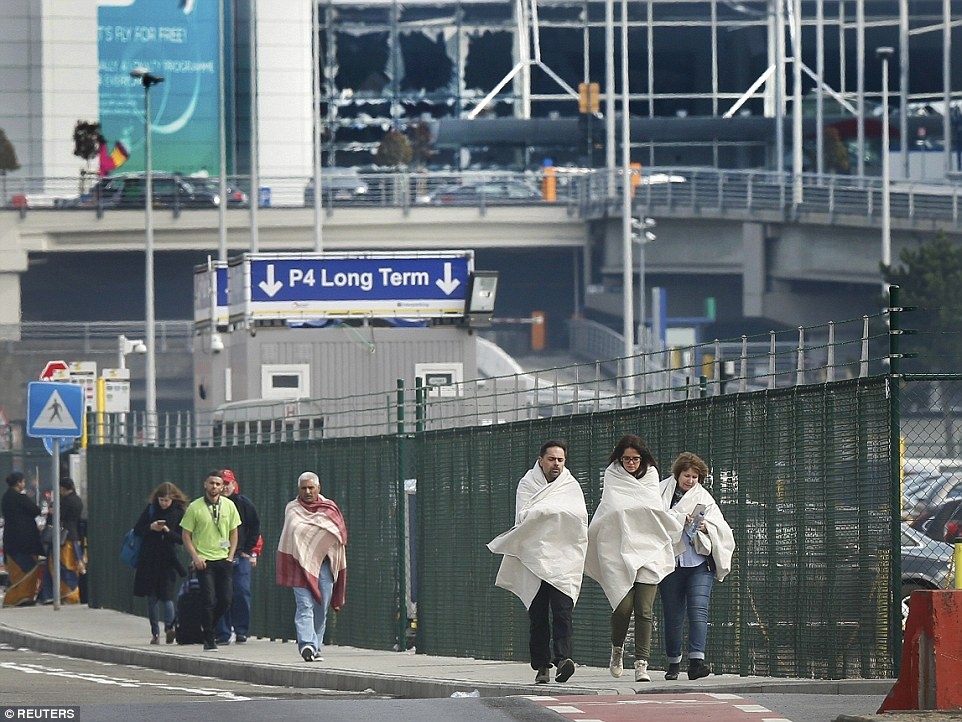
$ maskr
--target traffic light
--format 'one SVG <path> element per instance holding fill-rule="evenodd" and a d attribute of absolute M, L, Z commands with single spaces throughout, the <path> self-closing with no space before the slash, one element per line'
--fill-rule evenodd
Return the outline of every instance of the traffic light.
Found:
<path fill-rule="evenodd" d="M 603 119 L 600 113 L 600 83 L 579 83 L 579 130 L 585 144 L 586 152 L 585 162 L 590 167 L 594 167 L 594 158 L 599 149 L 603 154 L 605 138 Z"/>
<path fill-rule="evenodd" d="M 596 82 L 590 83 L 579 83 L 579 113 L 584 114 L 595 114 L 599 112 L 600 104 L 600 84 Z"/>

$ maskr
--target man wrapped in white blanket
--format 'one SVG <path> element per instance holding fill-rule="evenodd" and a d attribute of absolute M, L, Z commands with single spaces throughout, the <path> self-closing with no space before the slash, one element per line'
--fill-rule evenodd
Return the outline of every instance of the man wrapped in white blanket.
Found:
<path fill-rule="evenodd" d="M 519 482 L 516 497 L 516 520 L 514 526 L 487 544 L 491 552 L 504 555 L 495 584 L 517 595 L 528 609 L 530 624 L 529 646 L 531 667 L 537 671 L 535 682 L 539 684 L 549 682 L 549 669 L 554 663 L 556 682 L 566 682 L 576 670 L 572 655 L 572 612 L 581 590 L 587 544 L 587 510 L 581 485 L 566 468 L 567 446 L 563 441 L 553 440 L 543 444 L 537 461 Z"/>

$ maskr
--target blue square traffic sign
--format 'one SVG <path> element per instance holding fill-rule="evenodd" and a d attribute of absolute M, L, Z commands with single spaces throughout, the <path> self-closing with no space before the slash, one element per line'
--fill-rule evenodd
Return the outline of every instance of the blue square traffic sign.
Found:
<path fill-rule="evenodd" d="M 84 397 L 84 390 L 82 386 L 68 383 L 46 382 L 29 382 L 28 387 L 27 412 L 27 435 L 33 437 L 76 438 L 81 436 L 83 431 Z"/>

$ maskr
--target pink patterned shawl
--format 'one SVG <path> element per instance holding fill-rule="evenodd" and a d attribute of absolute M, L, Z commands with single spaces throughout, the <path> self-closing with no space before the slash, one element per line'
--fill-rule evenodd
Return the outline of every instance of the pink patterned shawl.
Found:
<path fill-rule="evenodd" d="M 299 499 L 292 500 L 285 509 L 285 519 L 278 546 L 276 558 L 276 581 L 279 586 L 308 588 L 320 603 L 321 597 L 318 585 L 318 574 L 325 558 L 329 559 L 334 578 L 334 586 L 331 605 L 337 612 L 345 603 L 346 583 L 346 555 L 347 533 L 346 525 L 340 510 L 334 501 L 322 498 L 310 506 Z"/>

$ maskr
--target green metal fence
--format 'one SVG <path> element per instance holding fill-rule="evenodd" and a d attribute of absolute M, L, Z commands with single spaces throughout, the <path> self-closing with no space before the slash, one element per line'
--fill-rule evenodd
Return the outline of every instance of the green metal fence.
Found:
<path fill-rule="evenodd" d="M 712 467 L 712 491 L 734 530 L 738 546 L 733 572 L 712 594 L 708 657 L 719 672 L 826 678 L 886 676 L 892 672 L 892 654 L 888 636 L 890 553 L 888 409 L 884 378 L 711 398 L 619 411 L 424 435 L 417 438 L 420 572 L 418 650 L 430 653 L 527 660 L 527 615 L 518 599 L 492 585 L 500 559 L 488 553 L 483 544 L 513 523 L 515 490 L 518 479 L 533 462 L 542 441 L 558 437 L 570 441 L 568 466 L 584 487 L 590 514 L 600 501 L 601 481 L 608 453 L 623 433 L 637 432 L 649 441 L 662 469 L 668 469 L 677 452 L 696 450 Z M 575 653 L 579 662 L 605 667 L 610 652 L 609 607 L 598 585 L 588 578 L 575 611 Z M 660 629 L 655 634 L 652 665 L 663 659 Z M 440 546 L 445 552 L 432 562 L 430 551 Z"/>
<path fill-rule="evenodd" d="M 125 531 L 135 522 L 153 488 L 164 480 L 176 483 L 192 498 L 200 496 L 206 472 L 217 467 L 234 469 L 242 492 L 251 498 L 259 510 L 265 549 L 254 572 L 252 634 L 277 639 L 293 639 L 293 602 L 291 592 L 274 584 L 276 550 L 286 504 L 296 496 L 296 480 L 301 471 L 312 470 L 320 474 L 323 494 L 337 501 L 348 520 L 349 544 L 348 602 L 343 612 L 331 618 L 328 628 L 331 642 L 373 648 L 389 648 L 395 643 L 397 599 L 395 580 L 399 556 L 396 536 L 398 440 L 391 436 L 263 446 L 232 447 L 228 449 L 157 449 L 114 446 L 93 447 L 88 451 L 89 585 L 90 605 L 145 615 L 145 601 L 131 597 L 133 572 L 118 561 L 119 543 Z"/>
<path fill-rule="evenodd" d="M 668 469 L 676 453 L 691 449 L 707 460 L 712 468 L 712 491 L 736 533 L 737 549 L 733 572 L 712 594 L 708 657 L 719 672 L 828 678 L 889 676 L 893 670 L 889 632 L 892 523 L 888 396 L 885 376 L 808 386 L 711 397 L 651 406 L 442 431 L 416 431 L 386 436 L 223 448 L 166 449 L 105 446 L 88 449 L 88 496 L 91 605 L 143 614 L 143 601 L 131 598 L 132 573 L 117 561 L 118 544 L 156 484 L 171 480 L 196 497 L 207 469 L 229 466 L 260 511 L 266 551 L 254 574 L 254 635 L 282 639 L 294 636 L 290 591 L 274 586 L 274 556 L 285 504 L 295 495 L 295 478 L 307 468 L 320 473 L 324 492 L 342 506 L 349 528 L 347 605 L 328 625 L 331 643 L 390 650 L 405 638 L 407 621 L 398 598 L 410 568 L 417 611 L 418 652 L 522 661 L 527 655 L 527 616 L 519 600 L 493 584 L 499 561 L 484 544 L 513 523 L 515 487 L 545 439 L 561 436 L 570 443 L 569 466 L 584 488 L 590 514 L 598 505 L 606 456 L 622 433 L 638 433 L 649 441 L 662 469 Z M 575 612 L 577 661 L 604 667 L 609 653 L 608 606 L 597 584 L 588 579 Z M 405 479 L 416 479 L 413 565 L 408 568 L 399 552 L 404 527 L 396 506 Z M 656 629 L 652 666 L 661 659 L 661 631 Z"/>

